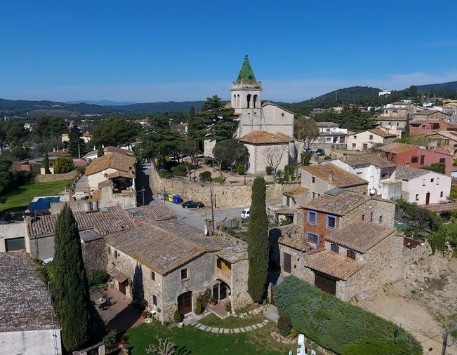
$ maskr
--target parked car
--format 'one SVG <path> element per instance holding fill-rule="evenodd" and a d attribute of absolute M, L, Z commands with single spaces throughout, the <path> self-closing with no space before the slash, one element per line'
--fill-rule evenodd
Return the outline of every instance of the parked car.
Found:
<path fill-rule="evenodd" d="M 310 154 L 313 154 L 314 152 L 309 146 L 308 148 L 304 148 L 303 152 L 304 150 L 304 153 Z"/>
<path fill-rule="evenodd" d="M 182 202 L 182 207 L 185 208 L 203 208 L 204 206 L 203 202 L 190 200 L 183 203 Z"/>
<path fill-rule="evenodd" d="M 250 216 L 250 209 L 249 207 L 244 209 L 243 209 L 241 213 L 241 218 L 244 219 L 248 219 Z"/>
<path fill-rule="evenodd" d="M 325 155 L 325 153 L 324 149 L 319 148 L 319 149 L 316 150 L 316 155 L 321 156 Z"/>

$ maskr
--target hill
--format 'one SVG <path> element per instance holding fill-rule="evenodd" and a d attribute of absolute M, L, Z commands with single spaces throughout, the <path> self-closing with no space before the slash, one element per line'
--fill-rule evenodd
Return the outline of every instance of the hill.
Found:
<path fill-rule="evenodd" d="M 428 94 L 433 93 L 439 94 L 440 93 L 456 93 L 457 91 L 457 81 L 452 81 L 454 82 L 449 82 L 437 84 L 432 84 L 422 85 L 416 86 L 417 90 L 422 93 Z"/>

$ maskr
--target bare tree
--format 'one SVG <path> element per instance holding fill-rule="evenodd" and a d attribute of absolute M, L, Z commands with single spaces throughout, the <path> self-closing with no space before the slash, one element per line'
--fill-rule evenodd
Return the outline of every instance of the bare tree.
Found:
<path fill-rule="evenodd" d="M 153 344 L 150 344 L 145 350 L 147 354 L 162 355 L 174 355 L 175 353 L 175 343 L 170 340 L 167 338 L 163 339 L 158 336 L 154 337 L 156 338 L 159 344 L 157 346 Z"/>
<path fill-rule="evenodd" d="M 314 119 L 306 116 L 301 116 L 295 120 L 295 130 L 294 128 L 296 138 L 304 141 L 306 148 L 309 148 L 312 142 L 316 140 L 319 136 L 319 130 Z"/>
<path fill-rule="evenodd" d="M 264 149 L 263 154 L 264 157 L 266 162 L 267 162 L 267 166 L 270 166 L 273 170 L 275 175 L 276 175 L 277 169 L 281 162 L 285 153 L 287 154 L 288 150 L 288 146 L 284 145 L 276 145 L 274 146 L 270 146 Z"/>

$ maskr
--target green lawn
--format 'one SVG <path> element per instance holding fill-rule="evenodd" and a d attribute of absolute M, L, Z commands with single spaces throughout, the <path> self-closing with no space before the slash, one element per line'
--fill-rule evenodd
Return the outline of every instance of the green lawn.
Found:
<path fill-rule="evenodd" d="M 457 233 L 457 224 L 455 223 L 446 223 L 448 224 L 444 224 L 444 226 L 446 229 L 448 233 Z"/>
<path fill-rule="evenodd" d="M 286 354 L 295 346 L 286 346 L 276 342 L 271 338 L 270 333 L 274 325 L 270 322 L 262 328 L 247 333 L 229 334 L 217 334 L 203 331 L 191 326 L 187 326 L 183 328 L 171 327 L 166 327 L 156 322 L 148 324 L 143 324 L 137 327 L 130 329 L 126 334 L 128 343 L 133 347 L 132 351 L 132 355 L 139 355 L 146 354 L 145 350 L 148 345 L 152 343 L 157 344 L 156 336 L 173 340 L 178 349 L 177 353 L 180 354 L 204 355 L 209 354 L 215 355 L 222 354 L 235 354 L 239 355 L 250 354 L 263 354 L 267 355 L 280 354 Z"/>
<path fill-rule="evenodd" d="M 27 185 L 22 186 L 15 190 L 9 193 L 5 196 L 0 199 L 0 214 L 8 210 L 13 210 L 22 208 L 26 208 L 36 196 L 48 196 L 57 195 L 64 191 L 66 185 L 68 184 L 69 180 L 52 182 L 40 183 L 35 183 Z"/>

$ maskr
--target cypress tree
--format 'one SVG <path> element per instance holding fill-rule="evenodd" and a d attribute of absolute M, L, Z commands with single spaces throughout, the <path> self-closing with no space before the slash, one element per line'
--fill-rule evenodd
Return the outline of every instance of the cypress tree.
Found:
<path fill-rule="evenodd" d="M 250 218 L 248 228 L 248 260 L 249 264 L 248 285 L 248 292 L 255 303 L 260 303 L 265 299 L 268 273 L 269 257 L 268 224 L 268 218 L 266 212 L 266 206 L 265 202 L 266 194 L 266 187 L 264 177 L 257 177 L 254 181 L 252 189 L 252 201 L 250 209 Z"/>
<path fill-rule="evenodd" d="M 100 157 L 104 155 L 104 150 L 102 146 L 99 146 L 97 149 L 97 157 Z"/>
<path fill-rule="evenodd" d="M 43 160 L 44 170 L 44 174 L 50 174 L 49 161 L 48 153 L 46 150 L 45 155 Z"/>
<path fill-rule="evenodd" d="M 68 351 L 72 351 L 82 347 L 89 340 L 90 326 L 90 299 L 88 283 L 84 269 L 80 239 L 79 233 L 74 216 L 69 206 L 66 204 L 57 219 L 55 230 L 55 248 L 53 264 L 54 276 L 52 286 L 55 310 L 58 315 L 62 329 L 62 340 L 64 348 Z"/>

